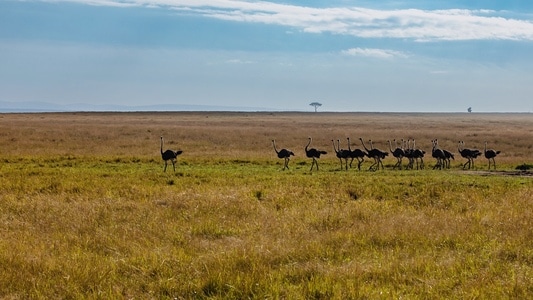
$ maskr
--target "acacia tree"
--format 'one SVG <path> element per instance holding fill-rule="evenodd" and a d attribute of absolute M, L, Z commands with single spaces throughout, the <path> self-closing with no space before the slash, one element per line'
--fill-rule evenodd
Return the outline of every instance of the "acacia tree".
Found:
<path fill-rule="evenodd" d="M 315 112 L 317 112 L 317 108 L 321 106 L 322 106 L 322 104 L 318 102 L 313 102 L 308 105 L 313 106 L 314 106 L 315 110 Z"/>

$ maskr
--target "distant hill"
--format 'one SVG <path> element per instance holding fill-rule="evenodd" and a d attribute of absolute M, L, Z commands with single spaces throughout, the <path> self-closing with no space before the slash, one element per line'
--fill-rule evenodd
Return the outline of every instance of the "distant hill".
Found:
<path fill-rule="evenodd" d="M 16 102 L 0 101 L 0 112 L 6 113 L 13 112 L 64 112 L 87 111 L 93 111 L 97 112 L 106 111 L 122 111 L 126 112 L 143 111 L 277 111 L 277 109 L 256 107 L 221 106 L 219 105 L 195 105 L 173 104 L 159 104 L 138 106 L 116 105 L 99 105 L 83 103 L 63 105 L 45 102 Z"/>

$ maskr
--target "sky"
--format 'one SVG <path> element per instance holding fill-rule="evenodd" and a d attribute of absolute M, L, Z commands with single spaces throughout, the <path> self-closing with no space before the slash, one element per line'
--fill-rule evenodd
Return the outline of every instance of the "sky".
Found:
<path fill-rule="evenodd" d="M 472 0 L 468 1 L 447 0 L 361 1 L 341 0 L 271 1 L 189 0 L 0 0 L 0 102 L 48 102 L 62 105 L 80 103 L 138 106 L 154 104 L 203 105 L 298 111 L 314 111 L 311 102 L 321 102 L 320 111 L 419 112 L 466 112 L 469 106 L 475 112 L 533 112 L 533 1 Z"/>

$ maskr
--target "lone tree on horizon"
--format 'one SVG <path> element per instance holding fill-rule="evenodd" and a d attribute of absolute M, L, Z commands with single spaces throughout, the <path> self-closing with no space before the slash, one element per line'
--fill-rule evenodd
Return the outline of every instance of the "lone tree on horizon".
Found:
<path fill-rule="evenodd" d="M 318 102 L 313 102 L 308 105 L 313 106 L 314 106 L 315 110 L 315 112 L 317 112 L 317 108 L 321 106 L 322 106 L 322 104 Z"/>

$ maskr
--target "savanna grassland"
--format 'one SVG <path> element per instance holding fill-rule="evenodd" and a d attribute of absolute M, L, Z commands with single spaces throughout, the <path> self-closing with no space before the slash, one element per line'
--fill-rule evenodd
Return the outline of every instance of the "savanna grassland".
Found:
<path fill-rule="evenodd" d="M 207 299 L 399 299 L 533 299 L 533 178 L 530 171 L 515 171 L 516 166 L 533 164 L 533 114 L 389 114 L 355 113 L 187 113 L 72 113 L 0 114 L 0 298 L 13 299 L 122 299 Z M 358 169 L 341 170 L 330 140 L 341 139 L 341 148 L 347 148 L 346 137 L 351 137 L 352 148 L 361 148 L 359 138 L 374 140 L 374 147 L 389 151 L 386 140 L 415 139 L 418 147 L 426 151 L 424 170 L 393 170 L 394 157 L 384 159 L 385 170 L 369 172 L 369 159 Z M 483 150 L 484 142 L 501 153 L 496 157 L 497 170 L 488 171 L 486 158 L 478 157 L 472 170 L 462 170 L 463 160 L 456 148 L 461 139 L 467 147 Z M 431 156 L 431 140 L 438 138 L 440 147 L 455 153 L 450 169 L 432 170 L 435 160 Z M 165 136 L 165 149 L 183 149 L 175 173 L 171 166 L 163 173 L 159 136 Z M 310 136 L 314 137 L 312 146 L 329 152 L 319 160 L 320 170 L 310 172 L 311 161 L 302 151 Z M 279 148 L 290 148 L 295 154 L 286 171 L 271 146 L 274 138 Z"/>

